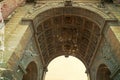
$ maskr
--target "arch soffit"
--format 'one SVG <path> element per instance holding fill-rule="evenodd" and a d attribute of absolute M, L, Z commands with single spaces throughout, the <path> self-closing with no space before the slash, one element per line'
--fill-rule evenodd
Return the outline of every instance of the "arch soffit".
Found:
<path fill-rule="evenodd" d="M 54 6 L 48 5 L 47 8 L 43 8 L 43 10 L 41 7 L 36 9 L 33 13 L 28 15 L 28 16 L 23 19 L 28 20 L 33 20 L 34 27 L 38 27 L 39 25 L 39 24 L 43 22 L 49 18 L 61 15 L 72 15 L 85 17 L 92 21 L 98 25 L 99 25 L 100 28 L 103 28 L 104 25 L 106 20 L 117 20 L 108 16 L 108 15 L 101 11 L 92 7 L 88 6 L 82 6 L 78 7 L 74 6 L 75 7 L 70 7 L 56 6 L 58 7 Z M 48 61 L 48 63 L 56 57 L 56 56 L 53 56 L 54 57 L 49 59 L 51 60 Z M 86 65 L 83 59 L 82 62 Z M 83 58 L 79 58 L 80 60 Z M 56 55 L 58 56 L 60 55 Z"/>

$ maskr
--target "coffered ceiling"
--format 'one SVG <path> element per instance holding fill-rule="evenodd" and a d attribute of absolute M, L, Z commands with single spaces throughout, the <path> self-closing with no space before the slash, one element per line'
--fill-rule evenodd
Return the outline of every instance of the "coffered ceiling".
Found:
<path fill-rule="evenodd" d="M 61 55 L 65 55 L 65 57 L 68 57 L 70 55 L 74 56 L 78 58 L 83 61 L 84 64 L 88 67 L 91 65 L 94 58 L 96 52 L 99 46 L 99 44 L 101 40 L 101 34 L 104 30 L 108 22 L 112 21 L 116 21 L 115 17 L 109 15 L 105 13 L 104 12 L 104 11 L 98 9 L 98 7 L 93 7 L 93 6 L 88 4 L 88 5 L 83 3 L 78 5 L 77 3 L 73 3 L 70 1 L 66 1 L 62 3 L 52 3 L 52 2 L 41 7 L 40 6 L 39 8 L 40 4 L 38 4 L 24 17 L 25 22 L 26 20 L 31 21 L 34 31 L 36 40 L 38 47 L 40 55 L 42 58 L 43 63 L 46 67 L 48 65 L 50 61 L 57 57 Z"/>
<path fill-rule="evenodd" d="M 37 27 L 37 34 L 38 40 L 42 55 L 43 55 L 45 62 L 50 62 L 48 61 L 60 55 L 65 55 L 66 57 L 70 55 L 75 56 L 79 58 L 79 57 L 87 63 L 85 64 L 89 64 L 92 57 L 96 49 L 96 47 L 98 44 L 100 36 L 100 29 L 98 25 L 88 19 L 84 17 L 69 15 L 60 15 L 62 16 L 58 16 L 50 18 L 46 20 Z"/>

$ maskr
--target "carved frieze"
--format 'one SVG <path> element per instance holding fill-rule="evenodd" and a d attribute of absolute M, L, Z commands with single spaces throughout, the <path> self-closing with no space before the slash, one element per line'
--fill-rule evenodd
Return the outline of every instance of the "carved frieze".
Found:
<path fill-rule="evenodd" d="M 105 40 L 104 39 L 104 43 L 102 47 L 101 48 L 101 55 L 104 60 L 111 70 L 111 72 L 114 72 L 117 68 L 119 66 L 116 59 L 115 60 L 114 54 L 115 54 L 110 45 L 110 43 L 109 43 Z"/>
<path fill-rule="evenodd" d="M 75 23 L 75 24 L 81 27 L 83 26 L 83 18 L 81 17 L 77 17 L 76 15 L 75 20 L 76 18 Z"/>
<path fill-rule="evenodd" d="M 53 23 L 56 25 L 58 25 L 62 24 L 63 21 L 62 20 L 63 16 L 60 17 L 59 15 L 58 17 L 54 17 L 53 19 Z"/>
<path fill-rule="evenodd" d="M 111 77 L 113 80 L 120 80 L 120 65 L 117 70 L 115 72 Z"/>
<path fill-rule="evenodd" d="M 114 78 L 114 80 L 120 80 L 120 73 L 118 73 Z"/>
<path fill-rule="evenodd" d="M 35 6 L 33 13 L 28 15 L 29 16 L 24 17 L 27 19 L 31 19 L 35 18 L 34 20 L 35 26 L 38 26 L 39 23 L 44 21 L 46 19 L 50 17 L 61 15 L 75 15 L 87 17 L 92 20 L 94 21 L 99 25 L 101 25 L 98 27 L 103 27 L 105 20 L 105 19 L 109 19 L 113 18 L 114 20 L 114 16 L 108 16 L 108 14 L 106 14 L 103 10 L 98 8 L 96 4 L 89 4 L 85 3 L 87 4 L 81 3 L 72 3 L 75 5 L 72 7 L 64 7 L 64 5 L 60 5 L 64 3 L 59 2 L 57 3 L 56 1 L 55 3 L 53 2 L 51 3 L 43 4 L 43 6 L 39 6 L 36 8 Z"/>
<path fill-rule="evenodd" d="M 43 30 L 43 26 L 41 25 L 40 24 L 37 28 L 37 33 L 40 34 L 41 34 Z"/>
<path fill-rule="evenodd" d="M 21 58 L 19 67 L 23 66 L 22 67 L 22 69 L 25 68 L 26 61 L 28 61 L 33 58 L 37 56 L 38 56 L 37 48 L 36 50 L 35 47 L 34 41 L 31 41 L 34 39 L 30 40 L 30 41 L 26 47 L 25 51 L 24 52 L 23 57 Z"/>

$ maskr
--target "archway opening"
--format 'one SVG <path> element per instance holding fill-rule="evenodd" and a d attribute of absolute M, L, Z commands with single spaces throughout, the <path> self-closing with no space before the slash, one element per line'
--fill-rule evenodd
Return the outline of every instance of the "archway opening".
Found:
<path fill-rule="evenodd" d="M 99 66 L 97 74 L 97 80 L 111 80 L 111 79 L 110 77 L 111 73 L 107 66 L 103 64 Z"/>
<path fill-rule="evenodd" d="M 61 56 L 59 57 L 58 57 L 51 61 L 49 65 L 48 66 L 48 72 L 46 73 L 45 80 L 88 80 L 88 77 L 86 73 L 86 69 L 84 64 L 78 59 L 74 57 L 70 56 L 67 58 L 63 57 L 65 56 Z"/>
<path fill-rule="evenodd" d="M 38 75 L 36 63 L 35 62 L 31 62 L 26 69 L 26 73 L 27 72 L 24 76 L 23 74 L 23 79 L 21 80 L 37 80 Z"/>

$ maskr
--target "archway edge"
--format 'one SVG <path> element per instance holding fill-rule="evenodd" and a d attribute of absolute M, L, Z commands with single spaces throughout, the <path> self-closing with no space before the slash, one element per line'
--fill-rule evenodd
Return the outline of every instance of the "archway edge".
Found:
<path fill-rule="evenodd" d="M 28 66 L 32 63 L 36 64 L 34 65 L 34 67 L 35 65 L 38 70 L 38 65 L 37 64 L 39 64 L 35 61 L 33 61 L 31 60 L 30 62 L 26 64 L 25 68 L 26 70 Z"/>
<path fill-rule="evenodd" d="M 25 68 L 23 69 L 27 69 L 27 68 L 30 63 L 32 63 L 36 64 L 37 70 L 38 68 L 38 61 L 37 61 L 33 58 L 30 59 L 30 57 L 26 62 L 25 59 L 23 60 L 25 63 L 23 67 Z"/>
<path fill-rule="evenodd" d="M 38 79 L 38 68 L 37 65 L 35 61 L 33 61 L 31 62 L 27 65 L 26 70 L 27 73 L 23 75 L 23 80 L 30 79 L 32 78 L 32 80 L 35 79 L 36 80 Z M 32 74 L 35 74 L 35 75 L 31 76 Z M 32 77 L 30 78 L 30 77 Z"/>
<path fill-rule="evenodd" d="M 105 74 L 108 76 L 106 77 L 107 79 L 104 80 L 112 80 L 110 79 L 111 72 L 110 70 L 106 64 L 100 64 L 97 70 L 97 76 L 96 76 L 96 80 L 100 79 L 101 80 L 100 78 L 102 78 L 101 71 L 103 75 L 103 71 L 105 73 L 103 77 L 105 76 Z M 106 73 L 107 73 L 107 74 Z M 102 80 L 103 80 L 103 79 Z"/>
<path fill-rule="evenodd" d="M 53 56 L 50 56 L 50 57 L 47 63 L 46 62 L 46 67 L 48 67 L 48 66 L 52 60 L 53 60 L 58 57 L 62 56 L 66 56 L 62 54 L 57 54 Z M 82 58 L 80 57 L 82 56 L 79 56 L 69 55 L 72 56 L 76 58 L 82 62 L 86 68 L 87 69 L 89 69 L 84 59 Z"/>
<path fill-rule="evenodd" d="M 73 15 L 78 16 L 85 17 L 99 25 L 99 26 L 101 29 L 104 25 L 106 20 L 107 21 L 115 21 L 118 19 L 114 18 L 116 17 L 110 16 L 104 12 L 98 9 L 94 8 L 90 6 L 84 5 L 75 6 L 65 7 L 62 5 L 62 6 L 58 4 L 58 6 L 54 5 L 50 5 L 53 3 L 46 5 L 48 6 L 40 7 L 33 9 L 34 11 L 26 16 L 23 20 L 33 20 L 34 25 L 35 27 L 40 25 L 39 24 L 43 22 L 49 18 L 62 15 Z"/>
<path fill-rule="evenodd" d="M 100 27 L 100 28 L 102 32 L 102 28 L 103 28 L 105 23 L 108 19 L 108 21 L 113 21 L 115 20 L 116 22 L 116 19 L 112 17 L 109 16 L 102 11 L 97 9 L 90 6 L 85 5 L 73 6 L 65 7 L 62 5 L 63 6 L 59 5 L 51 5 L 53 3 L 49 4 L 48 4 L 45 6 L 32 9 L 34 10 L 33 13 L 28 14 L 23 20 L 29 20 L 33 22 L 33 26 L 35 29 L 35 31 L 37 27 L 46 20 L 48 20 L 48 19 L 56 16 L 65 15 L 70 15 L 84 17 L 95 23 Z M 58 54 L 57 56 L 59 56 Z"/>
<path fill-rule="evenodd" d="M 96 71 L 95 69 L 96 73 L 97 73 L 99 69 L 100 68 L 104 66 L 106 66 L 110 71 L 112 74 L 112 71 L 110 67 L 106 62 L 102 61 L 98 61 L 98 64 L 96 66 Z"/>
<path fill-rule="evenodd" d="M 110 70 L 108 66 L 109 65 L 107 65 L 103 63 L 99 65 L 97 69 L 97 73 L 100 69 L 104 68 L 108 68 Z"/>

